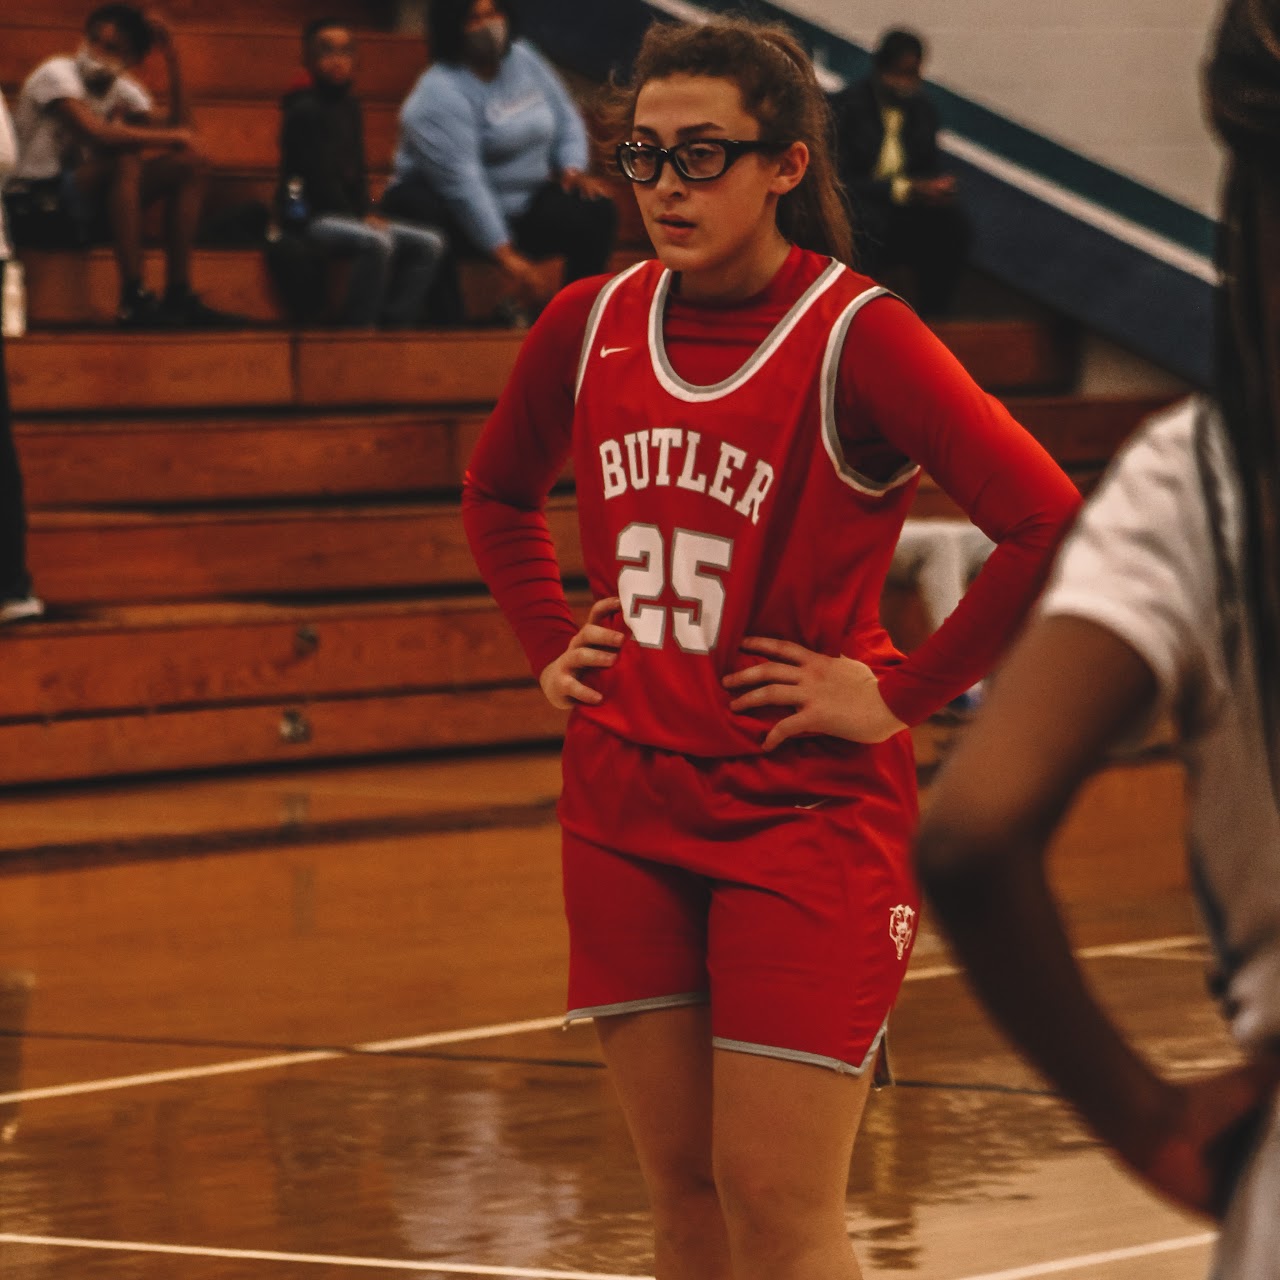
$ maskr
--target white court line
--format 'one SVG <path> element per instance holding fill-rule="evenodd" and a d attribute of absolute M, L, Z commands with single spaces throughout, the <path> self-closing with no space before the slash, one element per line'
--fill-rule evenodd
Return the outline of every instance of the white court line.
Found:
<path fill-rule="evenodd" d="M 652 1280 L 652 1278 L 603 1273 L 390 1259 L 158 1244 L 137 1242 L 0 1234 L 0 1243 L 44 1247 L 140 1253 L 253 1261 L 282 1262 L 413 1272 L 423 1274 L 511 1277 L 517 1280 Z"/>
<path fill-rule="evenodd" d="M 1060 1259 L 1043 1263 L 967 1277 L 963 1280 L 1031 1280 L 1036 1277 L 1095 1267 L 1110 1263 L 1146 1257 L 1212 1245 L 1216 1239 L 1214 1232 L 1171 1239 L 1142 1245 Z"/>
<path fill-rule="evenodd" d="M 350 1050 L 318 1050 L 293 1052 L 205 1065 L 37 1088 L 0 1094 L 0 1104 L 24 1103 L 175 1082 L 285 1068 L 344 1058 L 354 1054 L 381 1055 L 560 1028 L 564 1018 L 559 1015 L 538 1019 L 432 1033 L 407 1038 L 370 1042 L 355 1046 Z M 1198 936 L 1188 935 L 1130 943 L 1112 944 L 1082 949 L 1075 954 L 1086 959 L 1119 956 L 1144 957 L 1202 941 Z M 958 975 L 962 970 L 954 966 L 944 965 L 908 971 L 905 981 L 922 981 Z"/>
<path fill-rule="evenodd" d="M 509 1277 L 515 1280 L 653 1280 L 648 1277 L 542 1269 L 328 1255 L 157 1244 L 149 1243 L 5 1234 L 0 1234 L 0 1244 L 229 1259 L 251 1261 L 284 1262 L 447 1275 Z M 1217 1237 L 1212 1232 L 1044 1262 L 1016 1268 L 970 1276 L 963 1280 L 1028 1280 L 1049 1275 L 1212 1245 Z"/>
<path fill-rule="evenodd" d="M 1120 958 L 1144 958 L 1163 959 L 1163 952 L 1203 943 L 1204 939 L 1196 935 L 1182 935 L 1129 943 L 1108 944 L 1079 949 L 1074 954 L 1081 959 Z M 960 975 L 963 971 L 960 967 L 952 965 L 938 965 L 925 968 L 909 970 L 905 977 L 904 982 L 921 981 Z M 1188 959 L 1203 960 L 1197 956 Z M 1189 957 L 1174 957 L 1181 960 Z"/>
<path fill-rule="evenodd" d="M 209 1077 L 283 1068 L 344 1058 L 354 1054 L 384 1054 L 557 1028 L 563 1026 L 563 1015 L 532 1020 L 434 1033 L 404 1039 L 373 1042 L 355 1046 L 351 1051 L 329 1050 L 301 1051 L 213 1064 L 18 1091 L 0 1095 L 0 1104 L 20 1103 Z"/>

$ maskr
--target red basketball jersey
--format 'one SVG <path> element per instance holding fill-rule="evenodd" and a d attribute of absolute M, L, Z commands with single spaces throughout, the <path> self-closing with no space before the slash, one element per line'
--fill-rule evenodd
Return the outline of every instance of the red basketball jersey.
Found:
<path fill-rule="evenodd" d="M 692 755 L 721 757 L 757 753 L 769 725 L 784 714 L 732 713 L 722 677 L 757 660 L 739 652 L 740 641 L 751 634 L 793 640 L 819 653 L 854 656 L 878 670 L 900 658 L 879 621 L 879 597 L 898 534 L 918 482 L 918 467 L 910 464 L 884 482 L 859 475 L 845 460 L 835 417 L 836 385 L 842 349 L 860 310 L 888 292 L 833 260 L 740 370 L 715 386 L 694 386 L 674 371 L 664 347 L 663 317 L 673 275 L 651 260 L 618 276 L 603 289 L 588 322 L 578 375 L 573 444 L 581 536 L 593 596 L 620 595 L 628 638 L 613 669 L 590 676 L 605 701 L 575 711 L 628 740 Z"/>

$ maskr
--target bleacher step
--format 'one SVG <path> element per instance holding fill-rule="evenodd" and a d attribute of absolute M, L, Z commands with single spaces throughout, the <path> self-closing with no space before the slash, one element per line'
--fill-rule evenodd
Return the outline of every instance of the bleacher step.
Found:
<path fill-rule="evenodd" d="M 550 707 L 536 685 L 517 688 L 361 697 L 72 718 L 0 723 L 0 785 L 15 786 L 80 779 L 328 760 L 346 760 L 412 752 L 445 751 L 503 744 L 514 746 L 553 742 L 562 734 L 564 715 Z"/>
<path fill-rule="evenodd" d="M 252 507 L 239 510 L 159 512 L 98 511 L 33 513 L 29 540 L 31 572 L 48 599 L 64 605 L 212 600 L 239 597 L 294 597 L 326 593 L 455 587 L 475 583 L 476 573 L 455 503 L 322 508 Z M 551 502 L 548 515 L 567 575 L 582 573 L 574 508 L 562 499 Z"/>
<path fill-rule="evenodd" d="M 413 691 L 418 693 L 527 682 L 531 677 L 524 656 L 496 605 L 487 596 L 458 599 L 426 598 L 315 604 L 241 602 L 101 608 L 75 620 L 8 629 L 0 640 L 5 675 L 0 684 L 0 721 L 294 699 Z"/>
<path fill-rule="evenodd" d="M 401 495 L 459 490 L 465 466 L 485 421 L 483 412 L 463 412 L 330 414 L 221 415 L 29 420 L 18 423 L 16 435 L 30 509 L 61 508 Z M 1010 409 L 1062 466 L 1074 471 L 1104 465 L 1139 423 L 1167 403 L 1160 397 L 1114 397 L 1103 399 L 1012 397 Z"/>
<path fill-rule="evenodd" d="M 217 8 L 219 18 L 227 24 L 256 30 L 259 25 L 295 29 L 315 16 L 314 0 L 219 0 Z M 20 23 L 31 25 L 35 22 L 82 27 L 86 14 L 85 0 L 5 0 L 0 27 Z M 389 27 L 394 17 L 394 5 L 383 0 L 335 0 L 324 9 L 336 20 L 346 21 L 359 28 L 382 25 Z M 165 15 L 177 23 L 207 20 L 210 7 L 206 0 L 169 0 L 165 7 Z"/>
<path fill-rule="evenodd" d="M 183 24 L 176 29 L 176 41 L 181 60 L 186 90 L 199 107 L 208 100 L 253 100 L 271 114 L 300 63 L 300 27 L 233 25 L 224 17 L 224 25 L 211 25 L 205 13 L 199 25 Z M 358 37 L 360 54 L 355 91 L 365 103 L 399 105 L 427 65 L 426 46 L 419 36 L 362 30 Z M 73 22 L 25 19 L 10 10 L 22 0 L 7 0 L 0 22 L 0 87 L 8 93 L 17 89 L 32 69 L 49 57 L 74 53 L 82 38 L 84 5 Z M 157 95 L 167 90 L 163 65 L 152 59 L 136 73 Z"/>
<path fill-rule="evenodd" d="M 35 333 L 9 344 L 7 353 L 14 411 L 20 414 L 189 410 L 307 406 L 323 410 L 359 406 L 490 404 L 510 374 L 524 335 L 518 331 L 460 330 L 401 333 L 214 331 L 122 334 L 118 332 Z M 1017 320 L 941 322 L 936 333 L 980 384 L 992 391 L 1021 392 L 1060 389 L 1070 377 L 1070 348 L 1049 325 Z"/>
<path fill-rule="evenodd" d="M 118 299 L 119 277 L 112 251 L 100 248 L 82 252 L 25 250 L 21 255 L 26 277 L 28 320 L 33 329 L 114 326 Z M 203 300 L 211 307 L 261 325 L 283 325 L 285 318 L 261 249 L 195 249 L 192 260 L 192 279 Z M 479 324 L 489 319 L 508 290 L 500 269 L 488 263 L 467 260 L 460 265 L 461 291 L 468 321 Z M 164 252 L 153 247 L 144 254 L 144 284 L 158 294 L 164 292 Z M 548 296 L 559 287 L 563 264 L 557 259 L 540 264 L 539 273 Z M 645 256 L 625 249 L 615 254 L 609 269 L 619 272 Z M 341 290 L 341 273 L 335 269 L 329 281 L 333 290 Z"/>
<path fill-rule="evenodd" d="M 55 787 L 36 795 L 0 795 L 0 857 L 126 857 L 303 841 L 552 821 L 561 783 L 559 752 L 554 749 L 494 753 L 459 759 L 432 759 L 357 765 L 290 767 L 172 782 L 124 783 Z"/>
<path fill-rule="evenodd" d="M 18 425 L 15 433 L 30 509 L 83 507 L 403 494 L 459 488 L 466 459 L 484 420 L 476 414 L 392 413 L 349 415 L 218 416 L 28 421 Z"/>
<path fill-rule="evenodd" d="M 523 339 L 521 332 L 463 330 L 390 333 L 321 332 L 301 334 L 261 331 L 234 332 L 190 331 L 171 333 L 131 333 L 107 332 L 33 333 L 6 348 L 14 412 L 19 414 L 194 410 L 308 407 L 489 404 L 508 377 Z"/>

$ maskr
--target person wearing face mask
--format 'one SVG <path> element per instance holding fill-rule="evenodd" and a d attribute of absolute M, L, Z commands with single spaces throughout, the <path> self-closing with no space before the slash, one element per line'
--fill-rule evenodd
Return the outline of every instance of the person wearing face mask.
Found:
<path fill-rule="evenodd" d="M 544 299 L 535 260 L 563 255 L 565 283 L 603 271 L 613 248 L 617 211 L 588 173 L 589 145 L 581 115 L 553 69 L 529 43 L 512 38 L 504 0 L 434 0 L 428 15 L 428 40 L 434 63 L 419 80 L 403 106 L 392 181 L 382 203 L 386 215 L 443 228 L 460 253 L 485 256 L 497 263 L 506 277 L 512 313 L 536 311 Z M 454 254 L 448 256 L 437 276 L 429 302 L 429 315 L 438 323 L 457 323 L 464 317 Z"/>
<path fill-rule="evenodd" d="M 955 178 L 942 172 L 938 142 L 939 120 L 935 107 L 923 93 L 924 42 L 916 33 L 893 29 L 882 37 L 873 55 L 873 74 L 839 93 L 831 103 L 836 125 L 838 168 L 854 209 L 862 268 L 873 276 L 890 266 L 904 265 L 914 272 L 917 308 L 926 316 L 946 315 L 951 311 L 958 282 L 967 261 L 971 234 L 969 220 L 958 200 Z"/>
<path fill-rule="evenodd" d="M 20 155 L 5 193 L 18 246 L 49 248 L 78 247 L 107 239 L 113 244 L 122 280 L 118 320 L 129 327 L 210 325 L 229 319 L 205 306 L 189 285 L 191 250 L 202 207 L 206 163 L 192 127 L 179 59 L 169 28 L 162 19 L 128 4 L 113 3 L 97 7 L 87 18 L 83 42 L 76 54 L 52 57 L 36 68 L 24 83 L 13 114 Z M 167 202 L 167 288 L 163 303 L 143 287 L 143 217 L 146 205 L 156 199 Z M 162 53 L 168 73 L 170 107 L 164 117 L 154 109 L 150 94 L 127 73 L 155 48 Z"/>

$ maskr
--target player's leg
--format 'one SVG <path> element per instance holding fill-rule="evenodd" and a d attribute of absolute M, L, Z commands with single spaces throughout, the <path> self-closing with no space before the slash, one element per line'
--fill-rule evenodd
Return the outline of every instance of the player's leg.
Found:
<path fill-rule="evenodd" d="M 382 319 L 388 325 L 394 327 L 414 326 L 424 323 L 426 301 L 434 278 L 449 249 L 448 241 L 443 232 L 427 227 L 421 227 L 399 222 L 390 222 L 388 229 L 395 243 L 397 260 L 392 283 L 385 300 Z"/>
<path fill-rule="evenodd" d="M 711 1035 L 706 1003 L 705 936 L 709 891 L 704 880 L 683 870 L 613 852 L 566 832 L 563 845 L 565 902 L 570 932 L 569 1019 L 592 1018 L 634 1142 L 652 1207 L 658 1280 L 728 1280 L 730 1274 L 726 1241 L 711 1169 Z"/>
<path fill-rule="evenodd" d="M 132 150 L 94 156 L 66 177 L 65 184 L 69 194 L 68 203 L 74 206 L 73 216 L 86 228 L 93 219 L 93 210 L 105 208 L 121 283 L 121 318 L 129 320 L 128 308 L 142 300 L 143 282 L 143 208 L 141 184 L 142 162 L 141 154 Z"/>
<path fill-rule="evenodd" d="M 815 1065 L 717 1049 L 714 1070 L 714 1165 L 717 1186 L 727 1225 L 736 1280 L 856 1280 L 862 1276 L 847 1236 L 845 1209 L 850 1159 L 873 1076 L 869 1068 L 859 1077 Z"/>
<path fill-rule="evenodd" d="M 596 1029 L 634 1143 L 650 1201 L 655 1231 L 656 1273 L 658 1280 L 729 1280 L 732 1274 L 727 1236 L 712 1167 L 712 1056 L 709 1012 L 705 1004 L 630 1015 L 599 1018 Z"/>
<path fill-rule="evenodd" d="M 909 736 L 901 734 L 868 753 L 865 778 L 841 780 L 842 792 L 779 808 L 775 825 L 734 847 L 736 879 L 716 882 L 709 916 L 707 960 L 711 984 L 714 1049 L 713 1162 L 737 1280 L 846 1280 L 859 1274 L 844 1222 L 849 1163 L 889 1013 L 907 969 L 918 907 L 908 856 L 917 811 Z"/>
<path fill-rule="evenodd" d="M 344 215 L 322 215 L 308 225 L 306 233 L 309 241 L 327 254 L 348 256 L 349 262 L 346 296 L 339 312 L 339 323 L 349 327 L 372 328 L 377 322 L 386 295 L 394 250 L 394 241 L 389 230 L 371 225 L 361 219 Z"/>
<path fill-rule="evenodd" d="M 166 251 L 166 295 L 171 300 L 184 301 L 190 294 L 192 250 L 203 208 L 208 168 L 207 158 L 197 148 L 190 148 L 148 156 L 141 166 L 141 204 L 144 209 L 158 199 L 165 201 Z"/>

